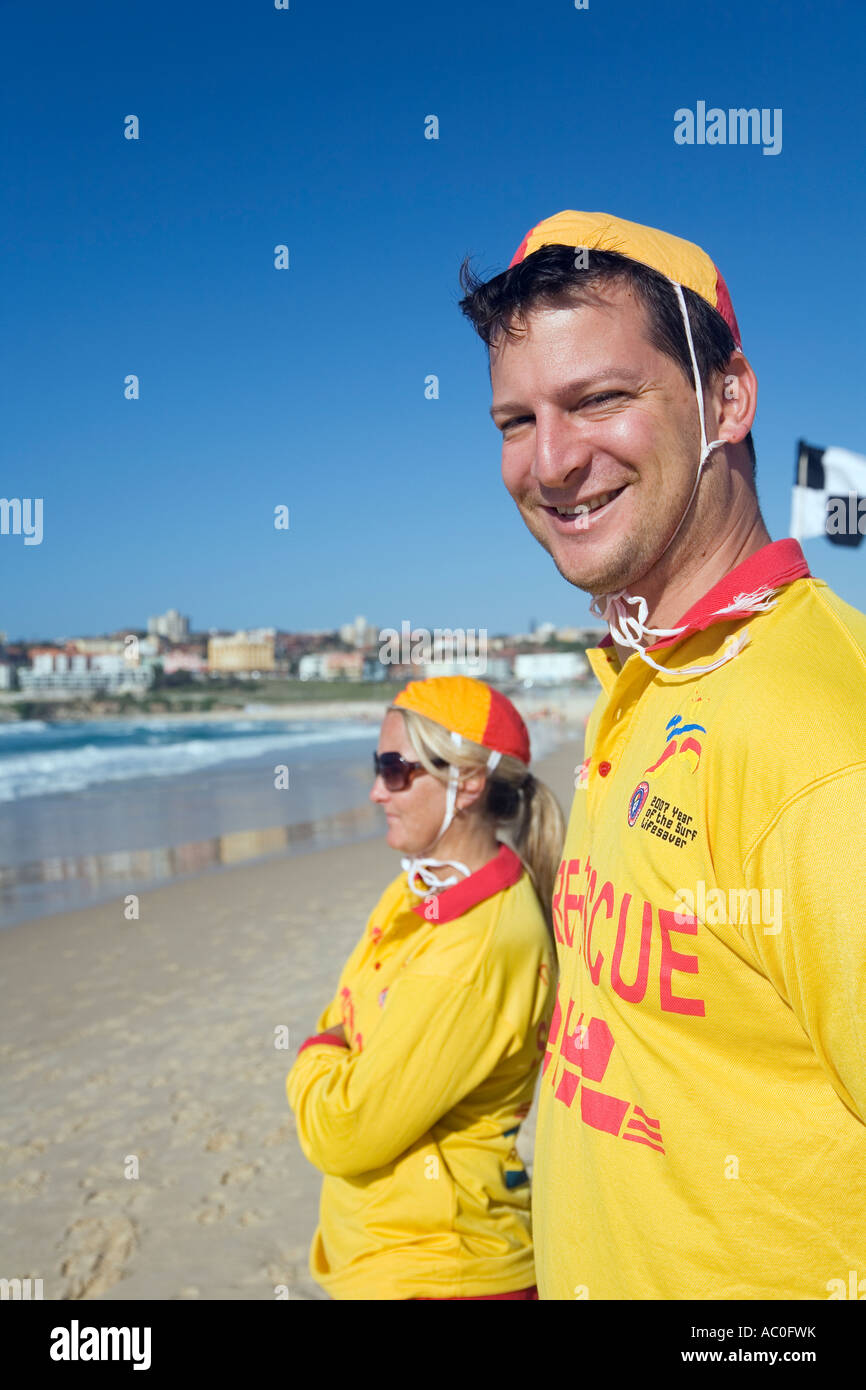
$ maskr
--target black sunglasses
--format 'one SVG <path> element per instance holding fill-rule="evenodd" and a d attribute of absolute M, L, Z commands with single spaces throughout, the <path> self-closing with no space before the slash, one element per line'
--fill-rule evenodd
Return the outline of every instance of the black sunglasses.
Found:
<path fill-rule="evenodd" d="M 381 777 L 388 791 L 393 792 L 405 790 L 409 785 L 414 774 L 424 768 L 420 762 L 410 762 L 397 752 L 385 752 L 381 754 L 374 752 L 373 756 L 375 775 Z M 443 767 L 447 765 L 444 759 L 433 758 L 434 766 Z"/>

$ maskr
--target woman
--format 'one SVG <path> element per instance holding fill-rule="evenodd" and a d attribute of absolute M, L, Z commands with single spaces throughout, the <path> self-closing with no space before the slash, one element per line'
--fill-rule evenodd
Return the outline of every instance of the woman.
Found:
<path fill-rule="evenodd" d="M 325 1175 L 310 1263 L 312 1276 L 337 1299 L 535 1298 L 528 1177 L 515 1149 L 515 1135 L 529 1110 L 553 1006 L 555 955 L 547 912 L 564 834 L 562 815 L 552 793 L 529 774 L 530 751 L 527 727 L 510 701 L 484 684 L 462 676 L 410 682 L 384 716 L 370 800 L 383 806 L 389 846 L 404 853 L 403 872 L 384 892 L 342 974 L 334 999 L 301 1049 L 286 1084 L 302 1150 Z M 517 853 L 496 838 L 502 823 L 510 824 Z"/>

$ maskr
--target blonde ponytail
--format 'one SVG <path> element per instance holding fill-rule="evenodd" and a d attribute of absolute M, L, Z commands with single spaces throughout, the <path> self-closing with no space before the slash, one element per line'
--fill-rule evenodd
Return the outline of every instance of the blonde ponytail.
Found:
<path fill-rule="evenodd" d="M 551 934 L 553 934 L 552 899 L 565 836 L 565 821 L 558 801 L 547 785 L 530 775 L 522 793 L 523 811 L 519 826 L 514 834 L 514 845 L 532 878 Z"/>

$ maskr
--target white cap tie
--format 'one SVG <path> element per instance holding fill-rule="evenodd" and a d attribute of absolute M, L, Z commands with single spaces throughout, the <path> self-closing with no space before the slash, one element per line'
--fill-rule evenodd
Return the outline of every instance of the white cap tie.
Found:
<path fill-rule="evenodd" d="M 433 858 L 403 858 L 400 866 L 407 872 L 409 889 L 420 896 L 425 896 L 432 892 L 450 887 L 461 881 L 457 875 L 452 875 L 443 880 L 438 878 L 430 870 L 450 866 L 458 870 L 466 878 L 472 873 L 467 866 L 459 861 L 444 861 Z M 424 886 L 419 888 L 415 883 L 419 877 Z"/>
<path fill-rule="evenodd" d="M 646 626 L 648 606 L 644 598 L 638 595 L 632 596 L 624 589 L 612 594 L 594 597 L 589 610 L 608 623 L 612 640 L 637 652 L 642 661 L 658 672 L 675 675 L 698 675 L 717 669 L 735 657 L 749 641 L 747 628 L 738 634 L 730 634 L 725 643 L 731 644 L 726 656 L 709 665 L 684 668 L 671 668 L 658 665 L 642 648 L 641 643 L 645 637 L 671 637 L 683 632 L 687 628 L 655 629 Z M 692 364 L 701 430 L 702 451 L 693 487 L 688 502 L 677 526 L 657 560 L 666 552 L 682 525 L 694 499 L 704 465 L 713 451 L 727 442 L 721 439 L 707 443 L 703 395 L 688 313 L 682 288 L 675 280 L 671 281 L 677 296 L 684 324 Z M 768 602 L 749 603 L 755 595 L 740 595 L 732 604 L 712 615 L 729 614 L 733 617 L 775 606 Z M 630 614 L 626 604 L 638 605 L 637 614 Z M 774 591 L 763 591 L 759 598 L 768 599 Z"/>
<path fill-rule="evenodd" d="M 439 879 L 430 870 L 450 866 L 467 878 L 472 873 L 463 862 L 452 860 L 443 861 L 431 858 L 403 858 L 400 866 L 407 872 L 409 886 L 412 892 L 422 895 L 452 886 L 461 880 L 454 874 L 443 880 Z M 439 842 L 452 822 L 455 812 L 459 775 L 458 768 L 452 763 L 449 768 L 445 816 L 438 832 L 428 849 L 433 849 Z M 487 773 L 493 773 L 502 758 L 501 751 L 491 750 L 486 765 Z M 464 741 L 459 733 L 450 730 L 451 740 L 458 750 Z M 416 879 L 420 879 L 425 886 L 421 888 L 416 886 Z"/>

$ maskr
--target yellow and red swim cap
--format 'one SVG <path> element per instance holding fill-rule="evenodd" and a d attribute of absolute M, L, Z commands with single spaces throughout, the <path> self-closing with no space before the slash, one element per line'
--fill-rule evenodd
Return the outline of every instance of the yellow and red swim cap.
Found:
<path fill-rule="evenodd" d="M 483 682 L 464 676 L 442 676 L 411 682 L 394 698 L 393 707 L 410 710 L 424 716 L 448 730 L 486 748 L 518 759 L 528 766 L 530 762 L 530 742 L 527 728 L 515 706 L 506 697 Z"/>
<path fill-rule="evenodd" d="M 728 290 L 720 271 L 707 254 L 697 245 L 668 233 L 604 213 L 591 213 L 569 210 L 558 213 L 538 223 L 527 232 L 510 263 L 510 269 L 544 246 L 556 244 L 616 253 L 647 266 L 699 295 L 719 313 L 730 329 L 737 349 L 741 351 L 741 337 Z"/>

